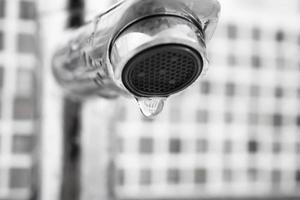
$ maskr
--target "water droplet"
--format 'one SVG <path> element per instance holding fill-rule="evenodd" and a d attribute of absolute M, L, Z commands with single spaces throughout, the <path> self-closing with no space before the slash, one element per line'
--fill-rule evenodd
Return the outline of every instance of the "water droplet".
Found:
<path fill-rule="evenodd" d="M 136 99 L 138 103 L 140 109 L 144 116 L 148 118 L 153 118 L 158 115 L 158 114 L 162 112 L 166 98 L 162 97 L 154 97 L 148 98 L 140 97 L 136 97 Z"/>

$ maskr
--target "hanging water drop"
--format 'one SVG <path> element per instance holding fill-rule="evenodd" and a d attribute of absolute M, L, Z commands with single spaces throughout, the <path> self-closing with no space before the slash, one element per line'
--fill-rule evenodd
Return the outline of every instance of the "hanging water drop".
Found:
<path fill-rule="evenodd" d="M 136 99 L 138 103 L 139 107 L 141 111 L 144 116 L 149 118 L 153 118 L 158 115 L 158 114 L 162 112 L 166 98 L 162 97 L 154 97 L 148 98 L 140 97 L 136 97 Z"/>

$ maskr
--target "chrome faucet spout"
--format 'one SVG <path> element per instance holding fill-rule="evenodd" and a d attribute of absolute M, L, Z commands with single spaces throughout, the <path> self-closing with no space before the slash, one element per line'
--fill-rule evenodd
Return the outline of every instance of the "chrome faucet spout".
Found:
<path fill-rule="evenodd" d="M 138 98 L 150 98 L 155 97 L 166 98 L 173 94 L 183 90 L 192 84 L 207 67 L 206 44 L 212 36 L 217 24 L 220 6 L 217 0 L 128 0 L 120 2 L 105 12 L 100 14 L 93 20 L 77 30 L 70 30 L 62 44 L 53 57 L 53 72 L 55 77 L 68 94 L 82 98 L 97 96 L 109 98 L 114 98 L 120 95 L 131 96 Z"/>

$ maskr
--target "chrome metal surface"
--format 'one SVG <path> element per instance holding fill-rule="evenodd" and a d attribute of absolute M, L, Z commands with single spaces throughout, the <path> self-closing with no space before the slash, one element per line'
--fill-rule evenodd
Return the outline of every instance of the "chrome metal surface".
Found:
<path fill-rule="evenodd" d="M 173 43 L 175 44 L 163 44 L 148 48 L 140 52 L 129 60 L 122 71 L 122 83 L 130 93 L 138 97 L 167 97 L 184 89 L 193 83 L 198 77 L 202 71 L 203 63 L 201 56 L 197 51 L 188 46 Z"/>
<path fill-rule="evenodd" d="M 133 96 L 124 86 L 121 78 L 123 69 L 127 62 L 141 51 L 154 46 L 164 44 L 179 44 L 188 46 L 198 52 L 202 59 L 206 61 L 206 50 L 205 43 L 211 38 L 217 23 L 220 6 L 217 0 L 126 0 L 116 5 L 107 11 L 98 15 L 94 20 L 76 31 L 72 30 L 66 37 L 61 46 L 56 52 L 53 59 L 53 71 L 55 76 L 58 81 L 68 93 L 81 97 L 98 96 L 113 98 L 119 95 Z M 206 62 L 204 64 L 204 71 L 207 67 Z"/>
<path fill-rule="evenodd" d="M 139 52 L 144 50 L 158 45 L 169 44 L 179 44 L 188 46 L 198 51 L 201 56 L 206 60 L 205 44 L 202 30 L 198 28 L 192 23 L 185 19 L 178 16 L 170 15 L 160 15 L 142 19 L 133 24 L 129 26 L 119 34 L 117 38 L 113 41 L 111 49 L 109 58 L 114 72 L 114 76 L 115 80 L 121 83 L 121 75 L 123 68 L 127 62 Z"/>

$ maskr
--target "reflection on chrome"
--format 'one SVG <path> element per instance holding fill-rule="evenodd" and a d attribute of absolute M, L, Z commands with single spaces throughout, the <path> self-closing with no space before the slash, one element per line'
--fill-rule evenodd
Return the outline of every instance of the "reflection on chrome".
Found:
<path fill-rule="evenodd" d="M 138 98 L 147 97 L 151 99 L 158 97 L 165 98 L 186 88 L 193 83 L 202 72 L 207 70 L 206 43 L 212 36 L 217 24 L 220 5 L 216 0 L 130 0 L 120 2 L 104 13 L 98 15 L 95 19 L 78 30 L 73 30 L 67 34 L 62 46 L 56 52 L 53 59 L 53 72 L 58 81 L 68 93 L 81 98 L 95 96 L 114 98 L 120 95 L 131 96 Z M 160 65 L 148 71 L 144 73 L 145 69 L 152 68 L 152 65 Z M 164 68 L 162 74 L 160 68 Z M 164 56 L 167 59 L 164 63 Z"/>

